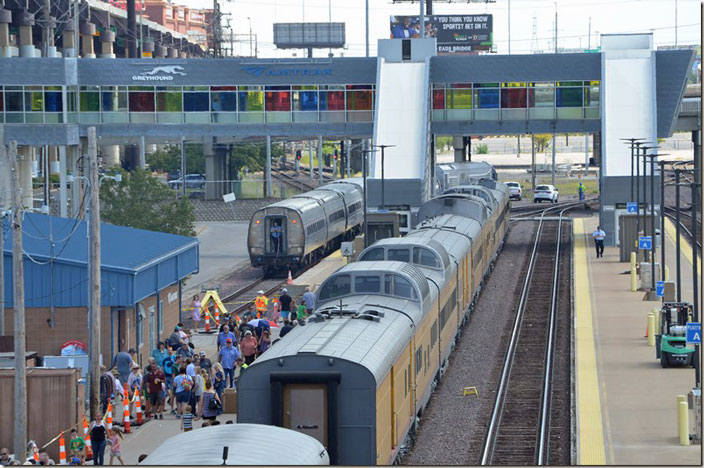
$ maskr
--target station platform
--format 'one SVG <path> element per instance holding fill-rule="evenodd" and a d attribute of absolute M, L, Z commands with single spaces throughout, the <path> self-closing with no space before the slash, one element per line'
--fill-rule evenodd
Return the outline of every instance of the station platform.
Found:
<path fill-rule="evenodd" d="M 577 448 L 575 463 L 579 465 L 702 465 L 702 445 L 680 446 L 677 431 L 676 395 L 687 395 L 695 385 L 694 368 L 662 368 L 646 338 L 647 314 L 654 308 L 659 308 L 661 301 L 644 301 L 644 291 L 630 292 L 630 263 L 620 263 L 618 247 L 607 247 L 602 258 L 597 258 L 591 234 L 597 227 L 598 216 L 576 219 L 573 224 L 574 256 L 573 268 L 574 310 L 576 440 Z M 692 301 L 692 249 L 683 239 L 681 264 L 682 278 L 682 301 Z M 674 228 L 666 226 L 665 245 L 670 278 L 674 278 L 675 266 Z"/>
<path fill-rule="evenodd" d="M 339 249 L 332 253 L 317 264 L 293 280 L 293 284 L 304 287 L 309 286 L 313 292 L 331 275 L 347 263 L 346 262 Z"/>

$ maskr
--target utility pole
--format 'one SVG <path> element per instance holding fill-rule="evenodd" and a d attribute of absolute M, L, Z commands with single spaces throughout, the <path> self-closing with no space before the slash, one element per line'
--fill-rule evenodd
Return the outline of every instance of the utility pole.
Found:
<path fill-rule="evenodd" d="M 558 49 L 558 19 L 557 6 L 557 2 L 554 2 L 555 8 L 555 23 L 554 27 L 555 47 L 555 52 L 557 55 Z M 554 181 L 553 184 L 554 186 Z"/>
<path fill-rule="evenodd" d="M 665 182 L 664 184 L 665 176 L 664 178 L 665 169 L 664 171 L 665 161 L 659 160 L 659 165 L 661 180 L 661 189 L 660 193 L 661 197 L 660 210 L 660 234 L 661 256 L 661 280 L 665 281 L 665 267 L 666 269 L 665 260 L 665 234 L 664 230 L 665 218 L 664 212 L 665 202 Z"/>
<path fill-rule="evenodd" d="M 557 133 L 553 132 L 552 145 L 552 163 L 551 167 L 552 175 L 552 185 L 554 186 L 556 182 L 556 173 L 555 175 L 556 167 L 556 134 Z"/>
<path fill-rule="evenodd" d="M 25 312 L 22 235 L 22 208 L 19 181 L 19 170 L 17 160 L 17 143 L 13 140 L 10 145 L 9 159 L 12 200 L 12 216 L 11 225 L 13 234 L 13 276 L 14 296 L 13 300 L 14 318 L 14 350 L 15 356 L 14 369 L 14 397 L 15 403 L 14 426 L 14 442 L 13 447 L 15 458 L 22 461 L 26 453 L 27 439 L 27 385 L 26 354 Z"/>
<path fill-rule="evenodd" d="M 676 231 L 676 288 L 677 302 L 681 302 L 681 248 L 680 237 L 681 233 L 680 206 L 680 169 L 675 169 L 676 207 L 676 219 L 675 217 Z"/>
<path fill-rule="evenodd" d="M 510 36 L 511 30 L 511 18 L 510 16 L 511 4 L 510 0 L 508 0 L 508 53 L 510 56 L 511 52 L 511 34 Z"/>
<path fill-rule="evenodd" d="M 369 0 L 365 0 L 365 14 L 366 36 L 366 57 L 369 57 Z"/>
<path fill-rule="evenodd" d="M 181 138 L 181 144 L 180 148 L 181 152 L 181 177 L 180 175 L 181 184 L 180 189 L 182 198 L 186 198 L 186 186 L 185 182 L 186 168 L 185 143 L 185 138 L 183 135 Z"/>
<path fill-rule="evenodd" d="M 535 134 L 531 132 L 531 178 L 532 188 L 533 194 L 535 194 L 536 178 L 536 155 L 535 138 Z"/>
<path fill-rule="evenodd" d="M 318 157 L 319 179 L 319 185 L 323 185 L 323 147 L 322 136 L 318 136 L 318 145 L 317 149 Z"/>
<path fill-rule="evenodd" d="M 100 389 L 99 385 L 100 367 L 100 361 L 101 305 L 101 245 L 98 162 L 96 134 L 95 127 L 89 127 L 88 132 L 88 143 L 90 200 L 90 264 L 89 309 L 91 328 L 89 356 L 90 368 L 89 378 L 90 390 L 90 410 L 91 418 L 95 417 L 100 408 Z"/>

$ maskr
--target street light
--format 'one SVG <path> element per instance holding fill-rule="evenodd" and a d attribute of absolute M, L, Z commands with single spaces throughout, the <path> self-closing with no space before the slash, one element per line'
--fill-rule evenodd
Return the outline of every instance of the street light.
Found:
<path fill-rule="evenodd" d="M 247 18 L 249 25 L 249 32 L 250 52 L 250 57 L 254 56 L 253 55 L 253 51 L 252 44 L 253 46 L 252 39 L 252 32 L 251 19 L 252 18 L 248 17 Z"/>
<path fill-rule="evenodd" d="M 363 155 L 363 165 L 362 169 L 363 173 L 362 175 L 363 179 L 363 205 L 364 243 L 364 248 L 368 247 L 367 217 L 367 154 L 376 152 L 376 149 L 366 149 L 362 151 Z"/>
<path fill-rule="evenodd" d="M 385 148 L 395 147 L 397 145 L 385 145 L 374 145 L 373 147 L 381 149 L 381 208 L 383 209 L 385 205 L 385 192 L 384 190 L 385 186 L 384 159 L 384 152 Z"/>
<path fill-rule="evenodd" d="M 633 180 L 634 172 L 634 167 L 633 163 L 634 157 L 634 150 L 636 142 L 640 140 L 644 140 L 644 138 L 621 138 L 622 141 L 626 142 L 630 142 L 631 156 L 631 181 L 630 179 L 631 187 L 631 201 L 635 200 L 634 195 L 634 178 Z"/>

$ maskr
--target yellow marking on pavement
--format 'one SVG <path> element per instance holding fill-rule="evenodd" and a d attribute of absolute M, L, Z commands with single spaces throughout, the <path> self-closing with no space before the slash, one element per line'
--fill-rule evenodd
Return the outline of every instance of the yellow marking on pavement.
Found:
<path fill-rule="evenodd" d="M 338 249 L 329 255 L 330 258 L 334 258 L 341 257 L 341 249 Z"/>
<path fill-rule="evenodd" d="M 596 356 L 590 292 L 587 264 L 587 244 L 583 219 L 575 219 L 573 223 L 574 255 L 574 280 L 576 323 L 576 337 L 577 341 L 576 352 L 577 384 L 579 465 L 605 465 L 605 451 L 598 377 L 597 373 Z"/>
<path fill-rule="evenodd" d="M 681 252 L 689 263 L 690 268 L 693 262 L 693 251 L 691 246 L 681 230 L 680 236 L 681 238 L 680 246 Z M 672 239 L 673 243 L 676 243 L 677 236 L 676 227 L 674 223 L 670 218 L 666 217 L 665 220 L 665 230 L 669 237 Z M 699 275 L 701 278 L 701 257 L 702 256 L 698 255 L 698 267 Z"/>
<path fill-rule="evenodd" d="M 196 234 L 196 238 L 207 226 L 208 225 L 205 225 L 201 226 L 201 227 L 197 229 Z"/>

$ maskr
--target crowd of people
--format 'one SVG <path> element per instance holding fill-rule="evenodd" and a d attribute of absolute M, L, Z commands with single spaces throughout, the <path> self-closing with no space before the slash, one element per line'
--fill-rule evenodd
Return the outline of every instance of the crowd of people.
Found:
<path fill-rule="evenodd" d="M 181 430 L 185 432 L 193 429 L 194 421 L 202 419 L 202 427 L 220 424 L 217 417 L 223 413 L 223 392 L 227 387 L 236 389 L 237 379 L 255 360 L 308 316 L 315 308 L 315 296 L 308 287 L 297 304 L 284 287 L 279 297 L 272 298 L 271 304 L 261 290 L 255 302 L 239 320 L 234 316 L 223 316 L 216 340 L 216 360 L 212 362 L 205 350 L 196 351 L 191 332 L 180 322 L 165 341 L 159 341 L 143 368 L 137 362 L 135 349 L 131 348 L 116 355 L 109 369 L 101 365 L 100 389 L 101 409 L 94 417 L 89 429 L 94 465 L 103 465 L 108 449 L 110 466 L 116 460 L 124 465 L 121 448 L 123 433 L 117 425 L 107 428 L 105 415 L 111 402 L 114 421 L 122 421 L 122 409 L 127 399 L 130 412 L 133 416 L 137 390 L 145 419 L 164 419 L 164 413 L 180 419 Z M 66 445 L 67 464 L 84 465 L 86 460 L 86 442 L 81 431 L 73 428 Z M 32 455 L 26 459 L 26 464 L 55 464 L 45 451 L 38 451 L 38 461 Z M 10 457 L 8 448 L 0 450 L 0 462 L 3 466 L 21 464 Z M 279 327 L 279 338 L 272 342 L 272 327 Z M 226 424 L 234 423 L 229 419 Z"/>

